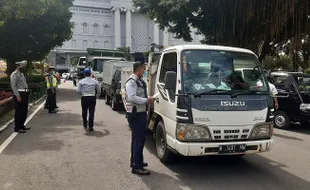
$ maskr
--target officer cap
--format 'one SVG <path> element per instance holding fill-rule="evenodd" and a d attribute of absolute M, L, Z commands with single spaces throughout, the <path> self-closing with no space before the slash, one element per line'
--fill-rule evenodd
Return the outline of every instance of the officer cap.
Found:
<path fill-rule="evenodd" d="M 133 64 L 133 70 L 135 71 L 140 67 L 145 65 L 145 63 L 143 62 L 137 62 Z"/>
<path fill-rule="evenodd" d="M 89 68 L 85 68 L 84 70 L 84 74 L 90 74 L 91 72 Z"/>
<path fill-rule="evenodd" d="M 47 67 L 51 70 L 52 69 L 56 69 L 54 68 L 56 67 L 52 66 Z"/>
<path fill-rule="evenodd" d="M 23 60 L 25 61 L 15 62 L 16 65 L 26 65 L 27 63 L 27 61 Z"/>

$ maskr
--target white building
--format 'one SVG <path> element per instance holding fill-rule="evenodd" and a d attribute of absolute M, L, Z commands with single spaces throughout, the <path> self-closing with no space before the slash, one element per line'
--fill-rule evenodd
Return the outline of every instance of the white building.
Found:
<path fill-rule="evenodd" d="M 55 48 L 50 54 L 48 59 L 51 64 L 58 66 L 62 66 L 69 67 L 71 64 L 71 58 L 76 57 L 85 56 L 87 48 L 101 48 L 114 49 L 120 47 L 130 47 L 132 52 L 145 52 L 150 50 L 152 42 L 153 43 L 164 46 L 176 45 L 185 43 L 183 40 L 175 39 L 173 35 L 159 29 L 157 25 L 145 15 L 139 14 L 133 7 L 131 0 L 75 0 L 72 7 L 70 9 L 73 14 L 72 21 L 74 24 L 73 35 L 72 39 L 64 43 L 62 47 Z M 193 43 L 200 43 L 202 37 L 195 34 L 193 29 Z"/>

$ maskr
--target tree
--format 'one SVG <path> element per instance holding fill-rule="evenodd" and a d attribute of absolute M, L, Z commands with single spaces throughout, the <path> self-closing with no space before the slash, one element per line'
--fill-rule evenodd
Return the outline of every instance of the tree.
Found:
<path fill-rule="evenodd" d="M 260 55 L 260 60 L 271 50 L 270 42 L 279 42 L 293 38 L 294 48 L 299 50 L 301 46 L 300 42 L 303 34 L 310 34 L 310 0 L 277 0 L 273 1 L 267 0 L 178 0 L 133 0 L 136 7 L 140 7 L 140 12 L 146 13 L 160 25 L 160 29 L 167 28 L 169 32 L 176 34 L 177 38 L 182 38 L 186 41 L 192 41 L 190 25 L 198 30 L 197 34 L 202 34 L 206 38 L 201 42 L 209 44 L 229 45 L 243 47 L 251 49 Z"/>
<path fill-rule="evenodd" d="M 72 0 L 29 0 L 25 1 L 13 0 L 2 0 L 0 3 L 1 4 L 0 11 L 1 20 L 0 25 L 0 57 L 6 59 L 8 64 L 7 72 L 11 73 L 15 67 L 14 62 L 22 60 L 26 60 L 30 62 L 34 60 L 39 60 L 44 59 L 49 52 L 56 46 L 61 46 L 63 42 L 70 39 L 72 35 L 72 30 L 73 25 L 70 21 L 72 15 L 68 8 L 72 5 Z"/>
<path fill-rule="evenodd" d="M 119 47 L 117 50 L 125 53 L 125 59 L 129 61 L 132 60 L 132 56 L 130 52 L 130 47 Z"/>

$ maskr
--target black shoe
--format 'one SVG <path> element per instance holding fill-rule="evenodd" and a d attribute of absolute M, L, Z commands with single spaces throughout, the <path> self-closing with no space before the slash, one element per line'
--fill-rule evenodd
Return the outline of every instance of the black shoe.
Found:
<path fill-rule="evenodd" d="M 24 127 L 24 128 L 21 129 L 23 130 L 30 130 L 32 128 L 28 127 Z"/>
<path fill-rule="evenodd" d="M 90 133 L 91 132 L 95 130 L 93 128 L 89 128 Z"/>
<path fill-rule="evenodd" d="M 57 111 L 55 110 L 51 110 L 53 111 L 49 111 L 49 113 L 57 113 Z"/>
<path fill-rule="evenodd" d="M 148 170 L 142 169 L 132 169 L 132 174 L 143 175 L 150 175 L 150 172 Z"/>
<path fill-rule="evenodd" d="M 26 131 L 22 129 L 18 129 L 20 130 L 14 130 L 14 132 L 21 133 L 26 133 Z"/>
<path fill-rule="evenodd" d="M 148 167 L 148 163 L 143 163 L 143 167 Z M 131 169 L 132 168 L 132 164 L 130 164 Z"/>

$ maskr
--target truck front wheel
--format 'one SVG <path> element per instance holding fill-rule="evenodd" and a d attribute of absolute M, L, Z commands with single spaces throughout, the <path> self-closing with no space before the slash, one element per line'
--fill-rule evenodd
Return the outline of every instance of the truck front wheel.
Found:
<path fill-rule="evenodd" d="M 157 125 L 155 138 L 156 140 L 156 148 L 157 154 L 159 158 L 162 163 L 167 164 L 171 163 L 174 155 L 169 149 L 167 144 L 166 135 L 165 131 L 163 130 L 165 129 L 164 124 L 161 120 Z"/>

